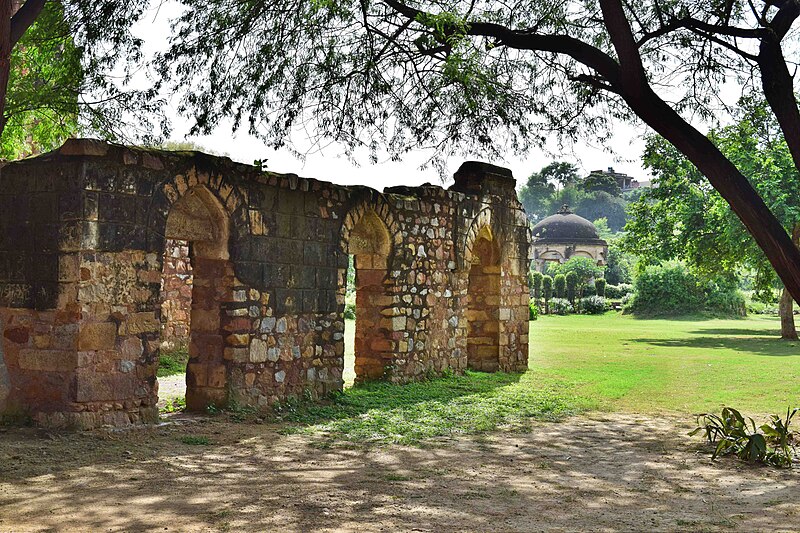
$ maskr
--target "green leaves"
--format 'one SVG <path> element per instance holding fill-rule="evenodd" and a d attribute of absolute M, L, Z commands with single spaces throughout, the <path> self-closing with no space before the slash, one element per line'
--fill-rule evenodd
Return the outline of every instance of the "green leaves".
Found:
<path fill-rule="evenodd" d="M 698 427 L 688 433 L 692 436 L 703 433 L 709 443 L 716 445 L 712 457 L 712 461 L 721 456 L 733 454 L 745 461 L 756 462 L 785 467 L 791 466 L 794 458 L 793 435 L 788 428 L 792 418 L 799 409 L 787 409 L 787 415 L 784 419 L 774 414 L 770 422 L 757 429 L 754 420 L 749 417 L 745 418 L 739 411 L 730 407 L 724 407 L 720 415 L 708 413 L 697 416 Z"/>

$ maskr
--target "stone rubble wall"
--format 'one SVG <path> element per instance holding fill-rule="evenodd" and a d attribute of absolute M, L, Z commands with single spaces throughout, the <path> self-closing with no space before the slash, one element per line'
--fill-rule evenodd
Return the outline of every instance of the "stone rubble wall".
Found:
<path fill-rule="evenodd" d="M 0 207 L 25 204 L 11 213 L 0 211 L 0 324 L 3 330 L 0 372 L 0 413 L 26 412 L 42 425 L 88 427 L 156 421 L 157 371 L 160 346 L 180 326 L 174 311 L 187 309 L 184 302 L 162 308 L 164 275 L 182 270 L 164 251 L 175 245 L 165 237 L 172 204 L 201 187 L 208 191 L 230 227 L 224 259 L 193 258 L 187 402 L 195 409 L 232 403 L 267 408 L 293 397 L 320 399 L 343 388 L 344 323 L 343 315 L 350 232 L 368 212 L 374 212 L 386 226 L 390 241 L 385 280 L 365 269 L 363 278 L 383 285 L 383 291 L 366 298 L 372 308 L 362 309 L 378 332 L 368 348 L 386 362 L 380 376 L 398 384 L 467 368 L 469 270 L 473 261 L 472 247 L 481 228 L 489 226 L 499 248 L 498 370 L 516 372 L 527 369 L 528 345 L 527 269 L 529 262 L 528 229 L 509 174 L 485 164 L 466 164 L 450 191 L 436 186 L 392 188 L 383 193 L 364 187 L 345 187 L 292 175 L 279 175 L 204 154 L 148 151 L 76 139 L 53 153 L 7 165 L 0 170 Z M 374 364 L 365 380 L 378 375 Z"/>

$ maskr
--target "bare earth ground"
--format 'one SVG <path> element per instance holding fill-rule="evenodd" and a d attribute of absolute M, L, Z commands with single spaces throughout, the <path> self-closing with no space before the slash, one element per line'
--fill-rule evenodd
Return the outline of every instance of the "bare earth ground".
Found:
<path fill-rule="evenodd" d="M 688 421 L 626 414 L 594 413 L 557 423 L 532 423 L 530 433 L 501 432 L 436 441 L 423 448 L 388 446 L 322 448 L 312 436 L 278 434 L 278 425 L 236 424 L 217 418 L 172 417 L 173 423 L 156 428 L 118 432 L 98 431 L 79 434 L 63 434 L 34 429 L 0 429 L 0 531 L 311 531 L 475 531 L 575 531 L 732 530 L 783 531 L 800 530 L 800 472 L 753 466 L 726 459 L 712 464 L 699 438 L 685 439 Z M 210 445 L 190 445 L 183 442 L 189 436 L 208 436 Z"/>

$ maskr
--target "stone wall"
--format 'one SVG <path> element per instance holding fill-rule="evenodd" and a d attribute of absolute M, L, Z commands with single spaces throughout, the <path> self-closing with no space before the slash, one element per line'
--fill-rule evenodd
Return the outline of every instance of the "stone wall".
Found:
<path fill-rule="evenodd" d="M 297 176 L 275 174 L 200 153 L 173 153 L 141 150 L 76 139 L 53 153 L 8 165 L 0 170 L 0 299 L 0 326 L 3 332 L 0 366 L 0 412 L 27 412 L 43 425 L 87 427 L 155 421 L 158 389 L 156 374 L 161 343 L 174 341 L 181 327 L 189 327 L 188 406 L 194 409 L 231 402 L 265 408 L 292 397 L 321 398 L 342 388 L 344 341 L 343 315 L 348 254 L 356 255 L 357 300 L 357 381 L 380 378 L 402 383 L 449 371 L 459 373 L 471 366 L 469 353 L 478 336 L 492 337 L 481 369 L 523 372 L 528 366 L 528 228 L 509 171 L 481 163 L 463 164 L 449 190 L 430 185 L 387 189 L 383 193 L 364 187 L 343 187 Z M 173 281 L 186 254 L 174 256 L 175 240 L 188 242 L 191 291 Z M 164 296 L 176 290 L 182 299 L 163 306 Z M 470 275 L 478 267 L 486 280 Z M 486 246 L 494 251 L 486 264 Z"/>
<path fill-rule="evenodd" d="M 166 239 L 161 290 L 161 315 L 162 321 L 161 348 L 171 350 L 187 346 L 189 340 L 193 282 L 192 267 L 189 255 L 189 242 L 173 239 Z"/>

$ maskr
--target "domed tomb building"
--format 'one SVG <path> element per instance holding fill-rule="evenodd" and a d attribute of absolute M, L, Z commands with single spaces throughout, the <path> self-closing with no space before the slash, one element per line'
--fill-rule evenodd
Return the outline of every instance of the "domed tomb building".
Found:
<path fill-rule="evenodd" d="M 607 241 L 600 239 L 596 229 L 592 222 L 571 212 L 568 206 L 564 205 L 557 213 L 544 219 L 535 225 L 532 230 L 535 267 L 537 271 L 542 272 L 546 271 L 546 262 L 553 261 L 564 263 L 572 257 L 587 257 L 593 259 L 599 267 L 605 265 L 608 251 Z"/>

